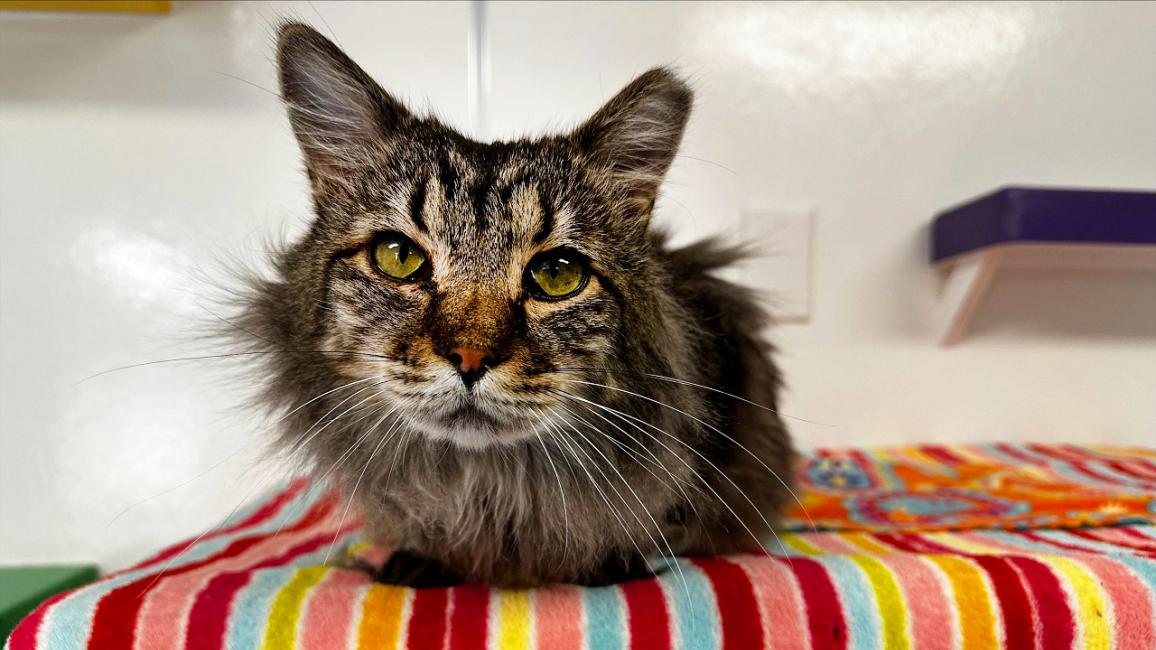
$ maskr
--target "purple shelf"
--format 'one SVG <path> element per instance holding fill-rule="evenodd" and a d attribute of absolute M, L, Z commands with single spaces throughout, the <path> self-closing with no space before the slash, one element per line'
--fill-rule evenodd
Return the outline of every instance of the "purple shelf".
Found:
<path fill-rule="evenodd" d="M 1001 244 L 1018 243 L 1068 243 L 1156 245 L 1156 192 L 1086 190 L 1010 187 L 1000 189 L 935 216 L 932 231 L 931 262 L 938 263 L 968 252 Z"/>

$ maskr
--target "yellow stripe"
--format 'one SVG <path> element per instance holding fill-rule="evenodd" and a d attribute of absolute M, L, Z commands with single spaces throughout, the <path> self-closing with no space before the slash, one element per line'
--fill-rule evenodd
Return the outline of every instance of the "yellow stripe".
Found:
<path fill-rule="evenodd" d="M 1087 650 L 1106 650 L 1112 647 L 1111 618 L 1111 605 L 1104 592 L 1095 579 L 1086 568 L 1068 558 L 1053 556 L 1036 558 L 1051 565 L 1065 578 L 1075 595 L 1076 615 L 1084 640 L 1083 647 Z"/>
<path fill-rule="evenodd" d="M 966 461 L 973 464 L 992 464 L 992 459 L 974 448 L 964 445 L 949 445 L 946 448 L 956 455 L 962 458 Z"/>
<path fill-rule="evenodd" d="M 358 635 L 358 649 L 397 648 L 400 634 L 403 613 L 410 589 L 377 584 L 370 588 L 365 600 Z"/>
<path fill-rule="evenodd" d="M 308 591 L 327 575 L 329 568 L 322 566 L 297 569 L 294 576 L 279 592 L 273 601 L 268 620 L 263 646 L 267 650 L 293 649 L 296 642 L 296 635 L 303 602 Z"/>
<path fill-rule="evenodd" d="M 999 547 L 983 545 L 972 541 L 960 538 L 957 534 L 948 532 L 938 532 L 934 533 L 919 533 L 922 535 L 941 545 L 949 547 L 967 554 L 984 555 L 1007 552 Z"/>
<path fill-rule="evenodd" d="M 530 647 L 531 630 L 532 622 L 530 593 L 526 591 L 502 591 L 497 593 L 498 599 L 498 641 L 497 648 L 504 650 L 524 650 Z"/>
<path fill-rule="evenodd" d="M 895 549 L 891 547 L 883 545 L 873 539 L 868 534 L 856 532 L 857 533 L 843 533 L 839 534 L 841 539 L 871 555 L 890 555 L 896 553 Z"/>
<path fill-rule="evenodd" d="M 813 556 L 825 555 L 824 551 L 806 541 L 799 534 L 780 534 L 779 536 L 784 546 L 786 546 L 804 555 Z"/>
<path fill-rule="evenodd" d="M 908 451 L 908 457 L 919 465 L 930 466 L 937 473 L 943 472 L 943 461 L 929 455 L 921 449 L 917 447 L 911 447 Z"/>
<path fill-rule="evenodd" d="M 1137 447 L 1119 447 L 1092 445 L 1085 448 L 1099 454 L 1112 458 L 1124 460 L 1147 459 L 1156 460 L 1156 450 L 1147 448 Z"/>
<path fill-rule="evenodd" d="M 958 614 L 958 619 L 962 637 L 961 648 L 994 648 L 999 647 L 996 624 L 996 618 L 992 610 L 992 596 L 980 570 L 969 561 L 959 557 L 946 555 L 930 555 L 926 557 L 940 569 L 947 578 L 951 586 Z"/>
<path fill-rule="evenodd" d="M 0 10 L 54 11 L 75 12 L 129 12 L 152 13 L 168 13 L 171 9 L 171 0 L 0 0 Z"/>
<path fill-rule="evenodd" d="M 367 541 L 361 540 L 349 546 L 346 551 L 346 556 L 351 557 L 356 557 L 372 546 Z"/>
<path fill-rule="evenodd" d="M 891 649 L 906 649 L 910 647 L 907 631 L 906 608 L 899 587 L 889 569 L 876 558 L 856 555 L 850 557 L 865 573 L 873 588 L 879 608 L 883 629 L 884 647 Z"/>

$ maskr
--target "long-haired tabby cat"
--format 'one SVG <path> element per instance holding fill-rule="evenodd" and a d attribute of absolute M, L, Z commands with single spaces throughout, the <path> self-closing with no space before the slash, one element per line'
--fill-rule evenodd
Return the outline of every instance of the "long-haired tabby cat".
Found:
<path fill-rule="evenodd" d="M 774 410 L 780 377 L 760 332 L 767 319 L 746 291 L 710 274 L 733 259 L 737 252 L 708 242 L 672 250 L 649 226 L 656 194 L 678 148 L 691 107 L 693 93 L 674 73 L 662 68 L 645 72 L 571 133 L 531 140 L 480 143 L 406 109 L 331 42 L 307 26 L 289 23 L 281 28 L 278 42 L 281 91 L 307 168 L 316 217 L 305 236 L 276 256 L 274 278 L 252 282 L 237 327 L 250 350 L 260 353 L 267 404 L 289 413 L 281 422 L 283 443 L 339 482 L 374 540 L 397 550 L 377 576 L 381 581 L 421 586 L 468 581 L 518 587 L 546 582 L 601 584 L 647 574 L 657 556 L 748 551 L 760 546 L 786 499 L 792 453 L 787 431 Z"/>

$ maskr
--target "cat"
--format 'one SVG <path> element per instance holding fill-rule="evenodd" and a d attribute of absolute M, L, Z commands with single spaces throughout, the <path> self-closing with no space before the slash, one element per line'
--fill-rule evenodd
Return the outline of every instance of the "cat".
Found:
<path fill-rule="evenodd" d="M 330 41 L 306 25 L 289 23 L 278 29 L 279 86 L 310 182 L 315 217 L 304 237 L 275 254 L 270 276 L 248 282 L 234 329 L 244 349 L 261 359 L 262 402 L 281 415 L 280 443 L 339 484 L 364 523 L 368 539 L 396 550 L 375 577 L 382 582 L 422 587 L 475 582 L 510 588 L 558 582 L 600 586 L 650 574 L 673 556 L 759 550 L 791 494 L 793 447 L 776 409 L 781 377 L 762 333 L 768 319 L 749 291 L 713 275 L 743 253 L 709 240 L 675 250 L 649 222 L 659 187 L 677 152 L 692 107 L 692 90 L 672 71 L 659 67 L 641 75 L 572 132 L 536 139 L 481 143 L 407 109 Z"/>

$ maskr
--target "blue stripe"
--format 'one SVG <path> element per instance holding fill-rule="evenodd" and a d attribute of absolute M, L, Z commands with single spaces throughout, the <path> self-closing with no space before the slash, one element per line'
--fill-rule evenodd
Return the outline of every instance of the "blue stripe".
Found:
<path fill-rule="evenodd" d="M 1010 534 L 1006 531 L 994 530 L 973 530 L 964 532 L 970 532 L 984 539 L 991 539 L 994 546 L 996 542 L 1002 542 L 1014 546 L 1018 549 L 1025 551 L 1029 551 L 1036 550 L 1037 544 L 1018 535 Z M 970 551 L 957 550 L 955 552 L 959 554 L 966 554 Z M 991 554 L 1001 554 L 1006 551 L 999 551 L 991 552 Z M 984 554 L 988 552 L 981 551 L 980 554 Z M 949 536 L 954 534 L 949 532 Z"/>
<path fill-rule="evenodd" d="M 846 557 L 833 555 L 813 559 L 823 564 L 840 594 L 839 600 L 843 604 L 847 616 L 848 630 L 848 648 L 874 649 L 883 647 L 881 632 L 882 623 L 876 595 L 866 575 L 858 565 Z"/>
<path fill-rule="evenodd" d="M 789 533 L 785 531 L 777 531 L 778 537 L 773 536 L 762 545 L 765 550 L 772 555 L 779 557 L 789 558 L 794 557 L 809 557 L 807 554 L 792 547 L 786 544 L 783 539 L 785 535 L 792 534 L 797 538 L 805 542 L 810 530 L 810 526 L 806 526 L 802 529 L 793 533 Z"/>
<path fill-rule="evenodd" d="M 1063 476 L 1083 485 L 1100 486 L 1110 485 L 1112 489 L 1127 492 L 1144 492 L 1144 487 L 1140 485 L 1143 481 L 1115 470 L 1100 462 L 1094 461 L 1087 461 L 1083 463 L 1091 470 L 1107 476 L 1114 481 L 1110 483 L 1102 479 L 1095 478 L 1086 474 L 1071 463 L 1058 461 L 1053 462 L 1052 469 Z"/>
<path fill-rule="evenodd" d="M 1136 531 L 1153 539 L 1156 539 L 1156 526 L 1137 526 L 1131 527 Z"/>
<path fill-rule="evenodd" d="M 1072 535 L 1066 531 L 1058 530 L 1037 530 L 1035 534 L 1058 542 L 1089 549 L 1089 552 L 1097 552 L 1107 554 L 1115 554 L 1127 551 L 1119 546 L 1107 543 L 1090 540 Z"/>
<path fill-rule="evenodd" d="M 1107 483 L 1102 479 L 1098 479 L 1088 475 L 1076 469 L 1069 464 L 1056 461 L 1051 468 L 1062 476 L 1071 480 L 1076 483 L 1083 485 L 1099 486 L 1103 486 Z M 1095 469 L 1101 469 L 1094 463 L 1088 463 Z"/>
<path fill-rule="evenodd" d="M 253 571 L 251 581 L 237 595 L 230 614 L 225 646 L 231 650 L 254 649 L 260 648 L 264 638 L 272 603 L 277 593 L 292 580 L 296 573 L 295 569 L 276 568 Z"/>
<path fill-rule="evenodd" d="M 616 586 L 586 589 L 583 597 L 586 614 L 587 630 L 587 647 L 593 649 L 607 648 L 609 650 L 624 648 L 623 630 L 625 629 L 625 604 L 620 589 Z"/>
<path fill-rule="evenodd" d="M 995 444 L 981 445 L 981 448 L 990 454 L 1002 460 L 1007 464 L 1019 466 L 1025 466 L 1025 461 L 1014 457 L 998 449 Z M 1016 445 L 1007 445 L 1014 448 L 1021 453 L 1025 451 Z"/>
<path fill-rule="evenodd" d="M 1105 464 L 1112 461 L 1091 461 L 1086 463 L 1097 471 L 1115 478 L 1126 485 L 1130 489 L 1141 491 L 1145 491 L 1147 486 L 1154 484 L 1156 480 L 1143 479 L 1120 471 Z"/>
<path fill-rule="evenodd" d="M 1005 531 L 984 531 L 984 535 L 993 539 L 1016 545 L 1027 550 L 1047 555 L 1066 554 L 1064 550 L 1051 545 L 1035 541 L 1016 534 Z M 1036 534 L 1041 531 L 1035 530 Z"/>
<path fill-rule="evenodd" d="M 679 559 L 679 565 L 682 569 L 682 574 L 674 570 L 668 571 L 660 577 L 670 607 L 671 625 L 678 635 L 676 648 L 718 648 L 721 644 L 721 625 L 716 597 L 708 577 L 690 561 Z M 590 644 L 591 650 L 598 647 Z"/>

